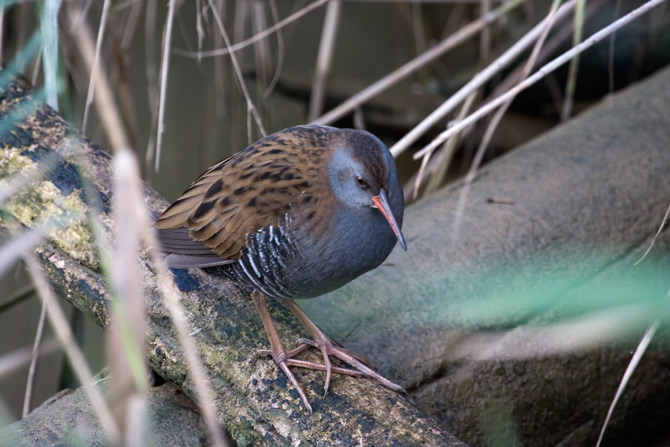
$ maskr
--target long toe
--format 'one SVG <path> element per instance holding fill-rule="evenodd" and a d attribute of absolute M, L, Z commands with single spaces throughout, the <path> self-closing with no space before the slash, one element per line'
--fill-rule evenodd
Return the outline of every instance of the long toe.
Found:
<path fill-rule="evenodd" d="M 321 332 L 315 340 L 303 339 L 297 340 L 303 343 L 289 352 L 292 353 L 302 352 L 305 348 L 310 346 L 319 350 L 322 354 L 324 365 L 308 362 L 315 367 L 307 367 L 311 369 L 325 370 L 327 374 L 324 389 L 324 398 L 329 388 L 330 376 L 328 369 L 336 373 L 344 373 L 350 375 L 362 375 L 367 376 L 376 380 L 385 386 L 393 390 L 406 392 L 401 386 L 387 379 L 373 370 L 369 361 L 365 356 L 335 344 L 331 339 Z M 355 369 L 348 369 L 331 366 L 330 356 L 336 357 Z M 296 359 L 290 359 L 291 363 Z"/>
<path fill-rule="evenodd" d="M 343 361 L 358 371 L 363 375 L 367 376 L 376 380 L 388 388 L 395 390 L 404 390 L 401 386 L 392 382 L 376 372 L 369 365 L 366 358 L 361 355 L 342 347 L 336 345 L 326 336 L 317 338 L 316 343 L 323 354 L 325 359 L 329 356 L 333 356 Z M 364 359 L 368 365 L 364 364 L 360 359 Z"/>
<path fill-rule="evenodd" d="M 251 296 L 260 316 L 268 337 L 270 344 L 270 350 L 263 352 L 268 352 L 272 357 L 277 365 L 282 369 L 298 392 L 306 408 L 312 413 L 312 408 L 302 388 L 289 368 L 289 364 L 290 360 L 287 356 L 280 341 L 273 321 L 269 313 L 267 302 L 267 297 L 256 290 L 255 289 Z"/>
<path fill-rule="evenodd" d="M 393 390 L 405 392 L 404 388 L 384 377 L 363 363 L 351 354 L 351 351 L 334 345 L 329 351 L 329 355 L 335 356 L 359 371 L 364 375 L 376 380 L 388 388 Z"/>
<path fill-rule="evenodd" d="M 405 391 L 401 386 L 392 382 L 374 371 L 365 357 L 347 349 L 339 346 L 317 327 L 293 300 L 285 299 L 281 302 L 293 313 L 312 336 L 314 340 L 309 340 L 301 339 L 302 345 L 298 349 L 305 345 L 313 346 L 321 351 L 325 365 L 330 364 L 329 357 L 332 356 L 338 358 L 357 370 L 362 374 L 374 379 L 391 389 Z M 326 366 L 327 374 L 325 388 L 327 393 L 330 379 L 330 375 Z M 331 367 L 331 371 L 335 371 L 334 367 Z"/>
<path fill-rule="evenodd" d="M 298 392 L 305 406 L 311 415 L 313 413 L 312 408 L 302 388 L 294 375 L 290 370 L 286 362 L 284 361 L 277 361 L 275 360 L 277 364 L 287 376 L 292 383 L 295 388 Z"/>

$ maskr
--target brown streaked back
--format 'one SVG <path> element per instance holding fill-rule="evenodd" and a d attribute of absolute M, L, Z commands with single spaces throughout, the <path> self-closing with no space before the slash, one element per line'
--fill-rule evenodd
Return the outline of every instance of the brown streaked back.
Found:
<path fill-rule="evenodd" d="M 315 180 L 327 179 L 327 163 L 333 149 L 334 129 L 321 126 L 298 126 L 271 135 L 258 141 L 242 151 L 208 169 L 159 217 L 155 225 L 165 251 L 176 254 L 196 256 L 203 261 L 191 265 L 205 265 L 207 256 L 218 258 L 221 262 L 238 260 L 246 243 L 246 235 L 267 226 L 276 225 L 296 206 L 303 208 L 316 207 L 321 190 L 327 186 L 325 181 L 318 182 L 315 189 Z"/>

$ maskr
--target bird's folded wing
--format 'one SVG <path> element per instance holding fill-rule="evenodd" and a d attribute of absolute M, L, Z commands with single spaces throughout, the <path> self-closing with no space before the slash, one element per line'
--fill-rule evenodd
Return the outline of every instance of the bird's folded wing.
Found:
<path fill-rule="evenodd" d="M 156 229 L 161 251 L 167 255 L 165 261 L 168 267 L 178 268 L 199 267 L 207 267 L 228 264 L 236 261 L 231 259 L 224 259 L 217 255 L 209 248 L 204 245 L 200 242 L 194 240 L 189 236 L 187 228 L 178 228 L 174 229 Z"/>

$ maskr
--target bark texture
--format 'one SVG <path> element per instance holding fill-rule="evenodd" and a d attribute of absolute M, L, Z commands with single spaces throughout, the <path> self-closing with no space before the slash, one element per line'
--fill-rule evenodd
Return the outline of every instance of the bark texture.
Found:
<path fill-rule="evenodd" d="M 28 446 L 69 447 L 75 445 L 100 446 L 108 445 L 104 431 L 96 419 L 91 405 L 84 391 L 80 389 L 62 391 L 35 409 L 25 418 L 0 432 L 0 447 Z M 174 447 L 183 446 L 204 447 L 208 445 L 205 427 L 201 423 L 199 415 L 191 403 L 174 384 L 167 382 L 162 386 L 149 389 L 147 402 L 150 418 L 146 426 L 152 435 L 148 436 L 148 445 L 158 447 Z M 108 380 L 104 379 L 97 383 L 105 392 L 109 390 Z"/>

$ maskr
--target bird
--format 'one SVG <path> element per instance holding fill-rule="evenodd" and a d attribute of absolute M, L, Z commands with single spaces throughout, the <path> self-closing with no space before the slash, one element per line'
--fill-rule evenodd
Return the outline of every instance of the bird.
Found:
<path fill-rule="evenodd" d="M 394 391 L 403 388 L 374 371 L 364 357 L 340 346 L 317 327 L 293 300 L 320 296 L 334 290 L 380 265 L 398 243 L 407 250 L 402 230 L 404 199 L 393 157 L 382 141 L 368 131 L 317 125 L 301 125 L 281 130 L 263 138 L 230 157 L 213 165 L 195 180 L 156 220 L 155 227 L 166 264 L 173 268 L 201 268 L 207 273 L 239 282 L 252 289 L 251 296 L 269 339 L 270 349 L 258 351 L 271 355 L 278 366 L 288 376 L 310 414 L 313 408 L 289 367 L 299 367 L 325 371 L 324 397 L 328 391 L 332 372 L 373 378 Z M 301 339 L 298 347 L 289 351 L 284 349 L 269 311 L 268 298 L 278 300 L 293 313 L 313 338 Z M 321 352 L 323 364 L 297 359 L 295 355 L 313 346 Z M 348 369 L 332 366 L 330 355 L 348 364 Z"/>

